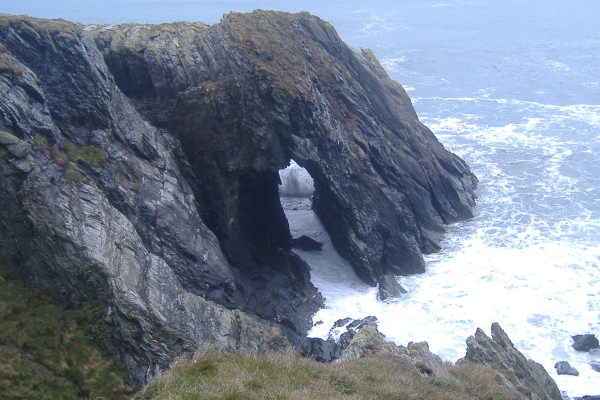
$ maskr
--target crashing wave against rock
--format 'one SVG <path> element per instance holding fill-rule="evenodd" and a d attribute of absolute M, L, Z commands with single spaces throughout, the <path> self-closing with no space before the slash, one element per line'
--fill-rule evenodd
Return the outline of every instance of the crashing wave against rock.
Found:
<path fill-rule="evenodd" d="M 0 244 L 2 257 L 20 279 L 43 290 L 65 305 L 76 306 L 88 301 L 103 307 L 110 334 L 105 344 L 127 367 L 139 384 L 146 381 L 178 354 L 208 341 L 223 349 L 276 350 L 300 342 L 322 300 L 311 282 L 307 265 L 291 251 L 292 239 L 278 196 L 279 171 L 293 159 L 314 178 L 314 208 L 337 248 L 364 281 L 376 285 L 384 276 L 423 272 L 422 253 L 437 250 L 445 224 L 471 217 L 476 179 L 462 160 L 447 151 L 418 119 L 405 90 L 386 74 L 370 51 L 355 51 L 343 43 L 330 25 L 312 15 L 257 11 L 250 14 L 228 14 L 219 24 L 185 23 L 86 27 L 64 21 L 0 15 L 0 177 L 4 189 L 0 195 L 3 225 Z"/>

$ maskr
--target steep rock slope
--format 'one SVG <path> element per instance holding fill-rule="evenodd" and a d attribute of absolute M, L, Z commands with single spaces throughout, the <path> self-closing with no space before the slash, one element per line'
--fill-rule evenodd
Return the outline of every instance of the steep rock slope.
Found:
<path fill-rule="evenodd" d="M 498 323 L 493 323 L 491 327 L 491 338 L 478 328 L 475 334 L 467 339 L 467 349 L 466 356 L 459 362 L 471 362 L 486 365 L 494 369 L 498 375 L 498 381 L 513 392 L 534 400 L 554 399 L 559 400 L 563 398 L 556 384 L 541 364 L 526 358 L 521 352 L 516 349 L 508 336 Z"/>
<path fill-rule="evenodd" d="M 388 77 L 369 51 L 358 53 L 343 44 L 331 26 L 308 13 L 292 14 L 259 11 L 248 15 L 230 14 L 219 24 L 184 23 L 83 28 L 73 23 L 0 15 L 0 206 L 3 228 L 0 232 L 0 256 L 21 280 L 43 290 L 65 305 L 76 307 L 89 301 L 103 308 L 108 335 L 104 345 L 125 364 L 137 383 L 143 383 L 178 354 L 210 341 L 223 349 L 280 349 L 300 341 L 322 299 L 310 282 L 308 266 L 291 252 L 291 238 L 277 193 L 278 173 L 293 158 L 310 172 L 315 181 L 315 208 L 338 248 L 365 281 L 375 285 L 389 275 L 423 271 L 422 251 L 436 250 L 445 223 L 471 216 L 476 180 L 462 160 L 447 152 L 418 120 L 405 91 Z"/>
<path fill-rule="evenodd" d="M 370 51 L 356 52 L 343 43 L 329 24 L 307 13 L 291 14 L 256 10 L 250 14 L 230 13 L 214 26 L 195 23 L 184 23 L 161 25 L 124 25 L 92 28 L 87 32 L 94 38 L 118 84 L 147 119 L 177 135 L 198 179 L 192 186 L 204 210 L 203 219 L 217 236 L 230 259 L 245 263 L 251 256 L 269 260 L 271 249 L 290 246 L 287 224 L 277 198 L 277 172 L 293 159 L 310 173 L 315 182 L 314 208 L 340 253 L 349 260 L 361 278 L 371 284 L 380 283 L 385 275 L 418 273 L 425 270 L 421 253 L 437 250 L 445 224 L 471 217 L 476 180 L 462 160 L 446 151 L 429 130 L 419 122 L 409 99 L 402 87 L 388 77 Z"/>
<path fill-rule="evenodd" d="M 302 335 L 310 324 L 310 315 L 320 303 L 316 291 L 309 282 L 306 267 L 300 262 L 296 263 L 297 275 L 288 275 L 285 266 L 275 265 L 261 281 L 254 272 L 254 282 L 232 267 L 222 252 L 217 239 L 201 220 L 195 198 L 180 167 L 185 167 L 184 156 L 176 139 L 143 120 L 116 86 L 99 51 L 79 26 L 65 22 L 3 16 L 0 20 L 1 59 L 0 68 L 0 164 L 2 225 L 0 247 L 2 258 L 20 279 L 43 290 L 65 305 L 77 307 L 89 301 L 103 307 L 110 337 L 104 343 L 127 367 L 137 382 L 142 384 L 181 351 L 191 351 L 206 341 L 229 350 L 278 348 L 287 344 L 282 330 L 266 320 L 281 322 L 286 319 L 288 337 Z M 235 308 L 244 309 L 261 318 L 240 312 Z"/>

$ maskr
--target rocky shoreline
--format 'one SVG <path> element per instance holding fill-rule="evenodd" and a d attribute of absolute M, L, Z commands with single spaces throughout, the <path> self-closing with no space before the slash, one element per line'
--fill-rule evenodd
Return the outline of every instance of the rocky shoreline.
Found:
<path fill-rule="evenodd" d="M 402 293 L 392 276 L 423 272 L 423 254 L 438 250 L 447 224 L 472 217 L 477 180 L 463 160 L 445 150 L 428 128 L 421 124 L 403 87 L 390 79 L 369 50 L 355 51 L 342 42 L 331 25 L 311 15 L 260 11 L 248 14 L 230 13 L 219 24 L 187 23 L 144 25 L 83 26 L 65 21 L 0 15 L 0 178 L 4 189 L 0 194 L 3 228 L 0 232 L 0 258 L 17 279 L 48 294 L 63 307 L 80 308 L 91 304 L 100 311 L 103 336 L 96 338 L 107 351 L 127 368 L 134 386 L 140 387 L 168 368 L 175 357 L 208 344 L 230 352 L 279 352 L 291 349 L 323 361 L 359 357 L 374 350 L 389 351 L 412 362 L 420 374 L 446 376 L 444 364 L 421 343 L 400 347 L 385 342 L 373 320 L 340 321 L 340 341 L 305 338 L 323 299 L 311 282 L 309 268 L 292 250 L 293 244 L 319 248 L 318 243 L 293 241 L 279 198 L 279 171 L 294 160 L 314 178 L 314 208 L 340 254 L 348 260 L 359 277 L 370 285 L 379 285 L 381 299 Z M 480 329 L 468 340 L 467 361 L 492 366 L 504 388 L 520 398 L 561 398 L 557 388 L 541 366 L 523 357 L 496 323 L 489 338 Z"/>
<path fill-rule="evenodd" d="M 423 271 L 422 253 L 437 250 L 446 223 L 471 217 L 476 179 L 462 160 L 447 151 L 419 121 L 403 88 L 389 78 L 370 51 L 355 51 L 342 42 L 331 25 L 307 13 L 292 14 L 260 11 L 248 14 L 230 13 L 219 24 L 187 23 L 144 25 L 83 26 L 65 21 L 0 15 L 0 125 L 1 137 L 0 178 L 5 189 L 0 196 L 3 224 L 0 243 L 1 258 L 18 279 L 49 294 L 60 304 L 75 308 L 91 302 L 102 308 L 109 336 L 103 338 L 105 347 L 126 366 L 138 386 L 166 367 L 175 356 L 209 341 L 226 350 L 276 349 L 288 341 L 299 347 L 322 300 L 311 281 L 307 265 L 292 252 L 292 238 L 278 197 L 278 172 L 293 159 L 308 170 L 315 180 L 315 208 L 338 250 L 368 284 L 377 285 L 388 275 L 416 273 Z"/>

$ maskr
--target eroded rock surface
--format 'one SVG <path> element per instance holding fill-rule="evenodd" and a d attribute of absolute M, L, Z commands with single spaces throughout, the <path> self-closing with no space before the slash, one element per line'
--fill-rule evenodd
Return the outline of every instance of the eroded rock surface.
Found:
<path fill-rule="evenodd" d="M 477 375 L 477 370 L 474 365 L 478 364 L 492 371 L 492 378 L 496 387 L 493 392 L 488 392 L 487 396 L 494 399 L 545 400 L 562 400 L 562 396 L 554 381 L 541 365 L 531 360 L 527 360 L 519 350 L 515 348 L 510 339 L 497 323 L 492 324 L 492 338 L 488 337 L 481 329 L 477 329 L 475 335 L 467 338 L 467 355 L 453 366 L 431 352 L 427 342 L 410 343 L 406 346 L 398 346 L 386 340 L 374 323 L 360 326 L 354 329 L 348 341 L 331 342 L 337 344 L 341 360 L 373 356 L 378 357 L 393 357 L 400 364 L 409 365 L 422 376 L 448 383 L 456 382 L 452 371 L 463 366 L 468 366 L 467 371 Z M 477 379 L 474 375 L 471 382 L 476 385 Z"/>
<path fill-rule="evenodd" d="M 562 396 L 556 384 L 541 364 L 531 360 L 526 359 L 524 355 L 516 349 L 508 336 L 502 329 L 498 323 L 493 323 L 491 329 L 492 337 L 487 336 L 481 329 L 477 329 L 475 335 L 468 338 L 466 355 L 462 360 L 489 366 L 494 369 L 502 380 L 502 385 L 513 391 L 533 400 L 542 400 L 546 399 L 561 400 Z"/>
<path fill-rule="evenodd" d="M 84 34 L 82 28 L 72 23 L 3 16 L 0 20 L 2 51 L 0 66 L 0 164 L 2 224 L 0 247 L 2 258 L 20 279 L 47 292 L 62 304 L 75 307 L 90 302 L 103 308 L 109 335 L 105 344 L 128 368 L 137 383 L 143 383 L 182 351 L 191 351 L 207 341 L 223 349 L 275 349 L 290 345 L 284 334 L 292 338 L 302 334 L 310 324 L 310 316 L 320 304 L 320 298 L 310 283 L 306 265 L 283 248 L 280 263 L 274 262 L 248 274 L 243 271 L 244 265 L 234 267 L 223 253 L 218 239 L 202 220 L 196 197 L 188 182 L 193 177 L 177 139 L 145 121 L 118 88 L 93 41 Z"/>
<path fill-rule="evenodd" d="M 121 89 L 132 98 L 138 110 L 156 125 L 167 129 L 180 139 L 197 178 L 192 186 L 202 207 L 204 220 L 221 241 L 229 259 L 244 260 L 259 247 L 289 247 L 290 240 L 284 215 L 277 199 L 277 172 L 293 159 L 308 171 L 315 182 L 314 209 L 330 235 L 336 248 L 352 265 L 362 279 L 374 286 L 386 274 L 402 275 L 424 271 L 422 252 L 437 251 L 445 224 L 471 217 L 476 180 L 462 160 L 446 151 L 429 130 L 420 123 L 405 91 L 399 84 L 391 80 L 369 50 L 357 52 L 344 44 L 329 24 L 307 13 L 291 14 L 255 10 L 252 14 L 228 14 L 219 24 L 208 26 L 198 23 L 97 27 L 88 31 L 102 51 L 109 67 Z"/>
<path fill-rule="evenodd" d="M 20 279 L 47 292 L 64 305 L 76 307 L 90 302 L 104 310 L 104 323 L 110 328 L 104 344 L 126 365 L 137 383 L 145 382 L 176 355 L 208 342 L 225 349 L 277 350 L 300 342 L 322 300 L 310 282 L 308 266 L 291 252 L 292 241 L 278 195 L 278 171 L 293 159 L 310 172 L 315 184 L 314 207 L 337 248 L 367 283 L 376 284 L 389 275 L 422 272 L 422 252 L 437 250 L 445 224 L 471 216 L 476 180 L 462 160 L 446 151 L 427 128 L 420 123 L 402 86 L 390 79 L 369 51 L 356 52 L 343 43 L 330 25 L 307 13 L 293 14 L 257 11 L 251 14 L 229 14 L 218 24 L 187 23 L 87 27 L 63 21 L 0 15 L 0 163 L 1 257 Z"/>

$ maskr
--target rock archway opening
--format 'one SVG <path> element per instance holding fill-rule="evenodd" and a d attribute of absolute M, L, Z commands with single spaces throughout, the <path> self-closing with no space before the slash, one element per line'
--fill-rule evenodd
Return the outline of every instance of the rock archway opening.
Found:
<path fill-rule="evenodd" d="M 321 250 L 322 244 L 316 237 L 317 233 L 309 222 L 315 218 L 312 208 L 312 200 L 314 192 L 314 181 L 308 171 L 299 165 L 292 159 L 288 167 L 279 171 L 280 180 L 279 189 L 280 201 L 287 218 L 292 239 L 293 247 L 309 251 L 316 251 Z"/>
<path fill-rule="evenodd" d="M 299 199 L 306 198 L 310 199 L 314 192 L 314 182 L 308 171 L 299 165 L 292 159 L 288 167 L 279 171 L 280 178 L 281 182 L 279 188 L 280 197 L 286 199 L 294 198 Z"/>

